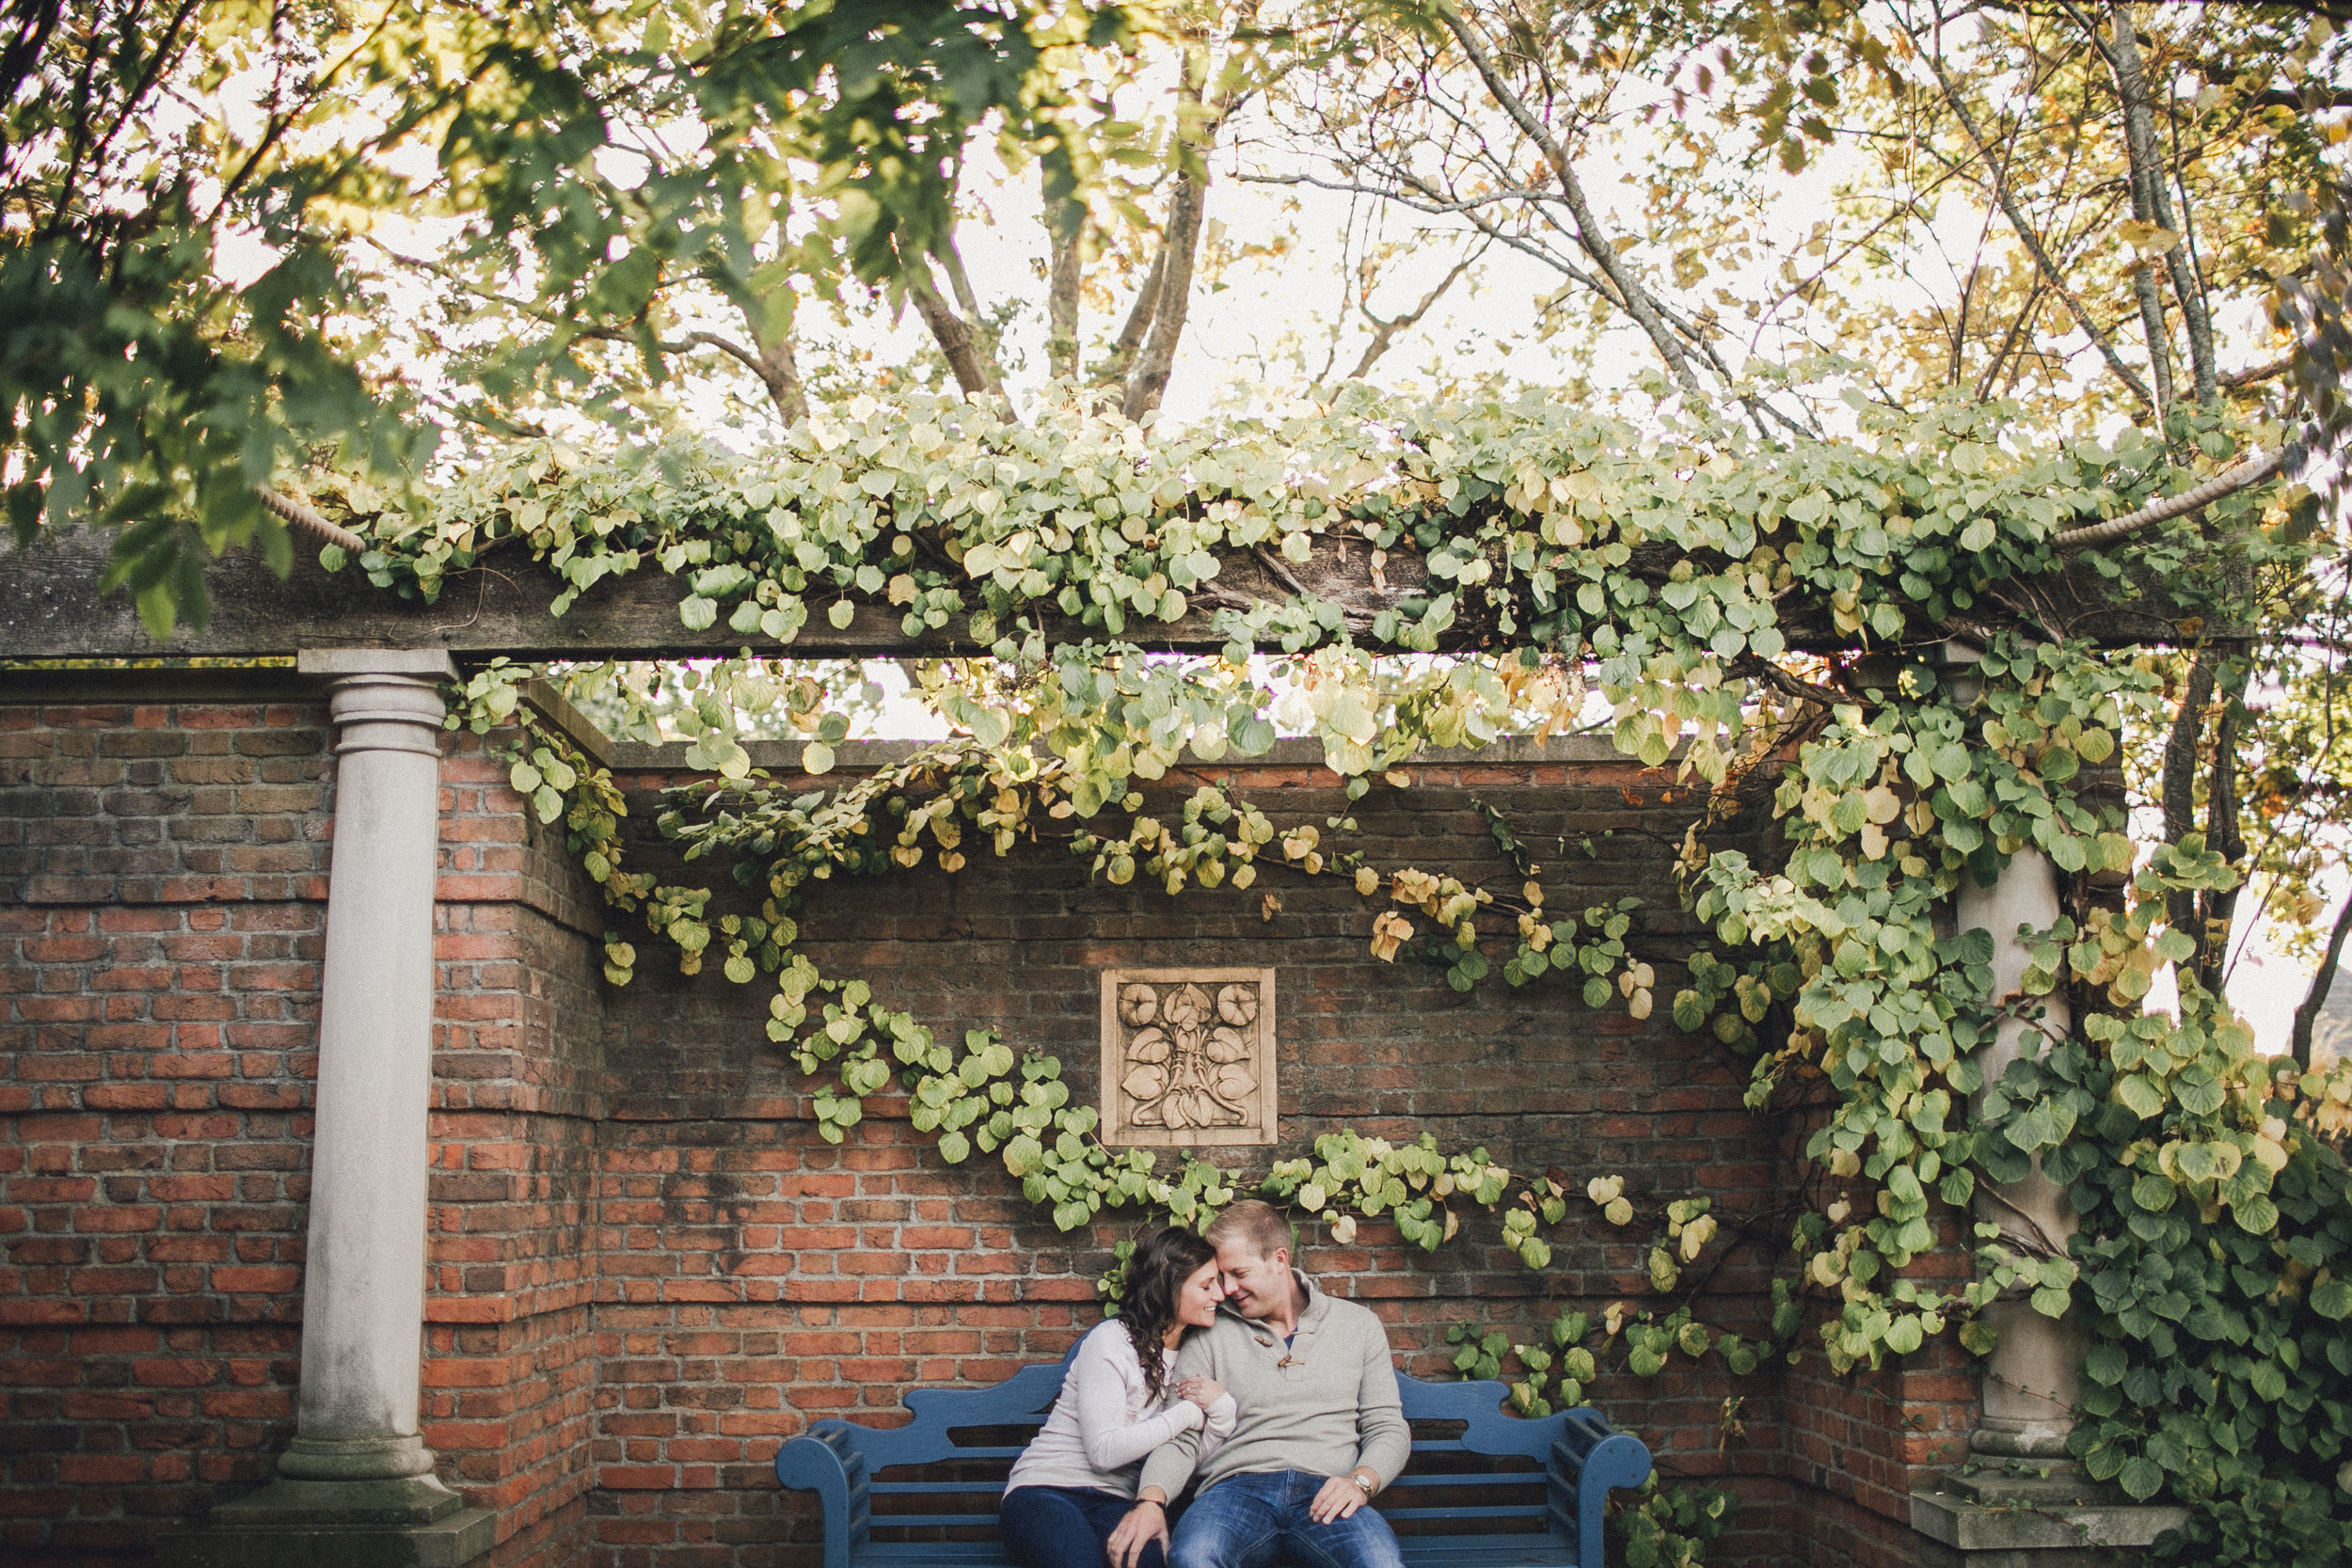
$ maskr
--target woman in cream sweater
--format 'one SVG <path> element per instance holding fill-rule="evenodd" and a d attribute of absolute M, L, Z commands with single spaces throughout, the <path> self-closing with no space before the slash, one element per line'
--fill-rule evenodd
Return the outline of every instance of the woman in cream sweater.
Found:
<path fill-rule="evenodd" d="M 1142 1459 L 1175 1433 L 1200 1427 L 1203 1452 L 1221 1442 L 1234 1426 L 1234 1402 L 1219 1385 L 1201 1377 L 1171 1385 L 1168 1373 L 1184 1332 L 1212 1324 L 1223 1295 L 1214 1249 L 1191 1231 L 1170 1227 L 1146 1239 L 1132 1256 L 1120 1315 L 1092 1329 L 1072 1358 L 1062 1390 L 1048 1418 L 1010 1472 L 1000 1508 L 1000 1537 L 1020 1568 L 1098 1568 L 1106 1561 L 1104 1543 L 1134 1502 Z M 1163 1568 L 1160 1546 L 1152 1542 L 1136 1568 Z"/>

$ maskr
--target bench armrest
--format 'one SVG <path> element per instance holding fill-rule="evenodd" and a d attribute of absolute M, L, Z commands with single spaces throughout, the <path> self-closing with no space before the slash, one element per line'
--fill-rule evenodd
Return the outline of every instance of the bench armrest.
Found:
<path fill-rule="evenodd" d="M 1648 1449 L 1634 1436 L 1615 1431 L 1597 1411 L 1585 1407 L 1569 1411 L 1559 1441 L 1552 1447 L 1551 1463 L 1563 1491 L 1572 1486 L 1574 1491 L 1580 1568 L 1600 1568 L 1603 1563 L 1604 1508 L 1610 1489 L 1638 1487 L 1648 1478 L 1653 1465 Z"/>
<path fill-rule="evenodd" d="M 773 1465 L 780 1482 L 787 1488 L 817 1492 L 821 1509 L 824 1533 L 823 1568 L 850 1568 L 852 1548 L 865 1543 L 870 1527 L 867 1481 L 863 1458 L 844 1436 L 828 1429 L 841 1424 L 827 1421 L 782 1445 Z"/>

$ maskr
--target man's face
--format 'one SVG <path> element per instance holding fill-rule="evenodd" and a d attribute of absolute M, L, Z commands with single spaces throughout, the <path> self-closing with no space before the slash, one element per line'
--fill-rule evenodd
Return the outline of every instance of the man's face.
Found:
<path fill-rule="evenodd" d="M 1232 1235 L 1219 1241 L 1216 1255 L 1229 1306 L 1246 1318 L 1255 1320 L 1269 1316 L 1288 1302 L 1292 1291 L 1290 1255 L 1286 1248 L 1279 1248 L 1269 1255 L 1258 1255 L 1246 1238 Z"/>

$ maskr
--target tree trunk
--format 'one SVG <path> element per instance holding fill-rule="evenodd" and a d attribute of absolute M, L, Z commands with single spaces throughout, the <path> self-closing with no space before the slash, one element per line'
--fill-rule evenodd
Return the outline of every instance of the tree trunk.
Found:
<path fill-rule="evenodd" d="M 2161 804 L 2165 842 L 2177 845 L 2196 831 L 2194 792 L 2203 735 L 2204 713 L 2211 701 L 2215 680 L 2215 653 L 2208 647 L 2195 653 L 2178 712 L 2164 750 Z M 2167 895 L 2167 923 L 2193 938 L 2201 938 L 2197 899 L 2192 893 L 2180 892 Z"/>
<path fill-rule="evenodd" d="M 968 397 L 999 391 L 990 366 L 985 363 L 970 328 L 939 293 L 923 257 L 909 257 L 905 275 L 908 296 L 932 334 L 963 394 Z"/>
<path fill-rule="evenodd" d="M 1206 169 L 1198 174 L 1184 173 L 1177 176 L 1162 258 L 1166 264 L 1160 276 L 1150 329 L 1137 362 L 1128 381 L 1122 411 L 1129 420 L 1138 420 L 1159 405 L 1171 372 L 1173 357 L 1184 325 L 1207 190 Z"/>
<path fill-rule="evenodd" d="M 2242 864 L 2248 850 L 2241 825 L 2236 751 L 2244 696 L 2251 675 L 2250 661 L 2233 656 L 2224 668 L 2230 683 L 2215 732 L 2214 759 L 2208 790 L 2206 840 L 2208 847 L 2233 868 Z M 2222 990 L 2231 930 L 2243 884 L 2211 890 L 2204 894 L 2199 952 L 2195 959 L 2200 982 L 2217 996 Z"/>
<path fill-rule="evenodd" d="M 1052 235 L 1052 263 L 1049 277 L 1047 363 L 1050 377 L 1073 381 L 1078 372 L 1080 345 L 1078 333 L 1081 280 L 1080 249 L 1084 219 L 1066 235 L 1055 231 Z"/>
<path fill-rule="evenodd" d="M 1152 323 L 1165 278 L 1168 262 L 1168 247 L 1164 237 L 1136 298 L 1112 345 L 1104 379 L 1123 381 Z"/>
<path fill-rule="evenodd" d="M 2315 1022 L 2325 1006 L 2348 934 L 2352 934 L 2352 894 L 2348 894 L 2344 907 L 2337 915 L 2327 948 L 2306 995 L 2296 1012 L 2291 1038 L 2291 1054 L 2296 1063 L 2307 1070 L 2312 1067 Z"/>
<path fill-rule="evenodd" d="M 1178 166 L 1161 253 L 1152 269 L 1159 281 L 1153 295 L 1149 332 L 1143 340 L 1140 356 L 1127 380 L 1122 410 L 1127 419 L 1137 420 L 1159 407 L 1187 316 L 1191 284 L 1201 231 L 1209 178 L 1205 158 L 1215 143 L 1222 103 L 1212 112 L 1203 112 L 1202 94 L 1208 65 L 1205 49 L 1189 50 L 1178 86 L 1179 114 L 1175 151 Z"/>
<path fill-rule="evenodd" d="M 2167 168 L 2156 135 L 2153 104 L 2138 47 L 2132 8 L 2125 0 L 2114 0 L 2108 57 L 2124 110 L 2135 213 L 2179 236 L 2162 257 L 2181 308 L 2189 343 L 2196 401 L 2209 406 L 2218 398 L 2212 329 L 2201 281 L 2196 277 L 2187 248 L 2185 224 L 2176 226 L 2168 186 Z M 2153 276 L 2144 266 L 2138 275 L 2150 285 L 2142 299 L 2154 293 Z M 2169 368 L 2159 373 L 2159 396 L 2169 401 L 2163 386 L 2170 380 Z"/>

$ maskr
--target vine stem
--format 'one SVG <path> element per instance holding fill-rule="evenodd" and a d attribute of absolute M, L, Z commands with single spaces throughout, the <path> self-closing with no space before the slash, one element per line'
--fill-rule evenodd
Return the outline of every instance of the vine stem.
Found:
<path fill-rule="evenodd" d="M 300 502 L 268 487 L 256 486 L 256 494 L 267 510 L 286 522 L 313 535 L 325 543 L 335 545 L 354 554 L 365 551 L 369 544 L 358 534 L 333 523 Z"/>
<path fill-rule="evenodd" d="M 2179 495 L 2156 500 L 2119 517 L 2058 533 L 2049 540 L 2054 548 L 2066 552 L 2111 542 L 2186 514 L 2266 481 L 2301 453 L 2294 442 L 2267 454 L 2254 453 L 2236 466 Z"/>

